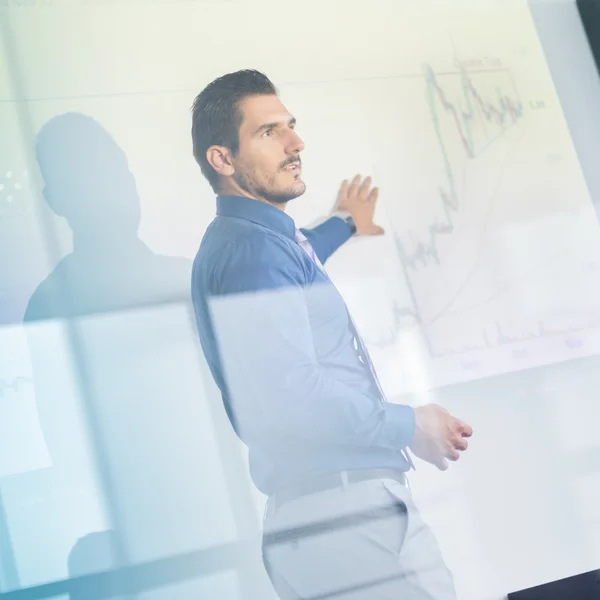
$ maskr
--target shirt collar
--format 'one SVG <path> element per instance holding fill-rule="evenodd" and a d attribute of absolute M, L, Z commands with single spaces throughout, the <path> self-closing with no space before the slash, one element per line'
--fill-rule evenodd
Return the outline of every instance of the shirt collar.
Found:
<path fill-rule="evenodd" d="M 296 227 L 293 219 L 283 211 L 267 203 L 245 197 L 237 196 L 217 196 L 217 215 L 222 216 L 241 218 L 256 223 L 286 236 L 294 240 Z"/>

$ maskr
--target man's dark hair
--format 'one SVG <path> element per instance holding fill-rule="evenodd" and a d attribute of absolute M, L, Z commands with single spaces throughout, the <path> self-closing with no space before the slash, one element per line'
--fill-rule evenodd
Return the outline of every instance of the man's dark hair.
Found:
<path fill-rule="evenodd" d="M 219 174 L 215 171 L 207 160 L 206 153 L 209 147 L 216 145 L 227 147 L 235 156 L 239 150 L 239 130 L 242 123 L 243 115 L 239 107 L 240 102 L 247 97 L 258 95 L 277 95 L 278 91 L 272 82 L 263 74 L 255 70 L 242 70 L 224 75 L 211 82 L 195 99 L 192 108 L 192 130 L 193 154 L 200 167 L 202 172 L 215 192 L 219 194 Z"/>

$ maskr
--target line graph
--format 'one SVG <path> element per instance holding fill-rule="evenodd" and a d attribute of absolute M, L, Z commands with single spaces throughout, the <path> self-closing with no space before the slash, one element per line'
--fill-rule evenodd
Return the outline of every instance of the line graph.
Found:
<path fill-rule="evenodd" d="M 519 98 L 513 99 L 498 88 L 497 104 L 484 99 L 477 89 L 468 73 L 463 69 L 454 74 L 461 79 L 462 88 L 466 109 L 457 106 L 449 100 L 431 66 L 425 64 L 424 69 L 428 103 L 435 134 L 445 166 L 447 180 L 446 187 L 439 185 L 439 196 L 443 220 L 436 220 L 429 225 L 429 237 L 424 241 L 418 241 L 412 250 L 408 250 L 400 236 L 395 237 L 397 249 L 402 263 L 413 269 L 421 265 L 426 267 L 430 259 L 439 264 L 440 260 L 436 244 L 437 236 L 453 233 L 454 229 L 452 214 L 460 209 L 460 201 L 456 190 L 455 177 L 448 155 L 447 144 L 441 131 L 439 111 L 436 100 L 440 103 L 442 110 L 450 114 L 465 153 L 467 159 L 474 159 L 502 135 L 507 126 L 516 124 L 523 116 L 523 108 Z M 476 147 L 473 134 L 473 124 L 478 117 L 487 136 L 486 122 L 500 127 L 502 131 L 490 139 L 480 148 Z"/>
<path fill-rule="evenodd" d="M 386 315 L 377 317 L 364 336 L 383 372 L 388 371 L 390 386 L 397 386 L 397 364 L 408 364 L 407 356 L 421 355 L 436 385 L 565 360 L 600 351 L 600 229 L 551 79 L 547 85 L 531 84 L 527 76 L 497 59 L 497 68 L 473 69 L 464 66 L 477 60 L 454 61 L 456 70 L 435 69 L 430 61 L 423 65 L 419 88 L 417 81 L 386 87 L 402 98 L 396 126 L 413 143 L 403 156 L 413 167 L 403 193 L 385 199 L 386 227 L 395 256 L 386 268 L 400 283 L 389 283 Z M 399 122 L 410 111 L 410 125 Z M 390 166 L 398 162 L 398 155 L 389 159 Z"/>
<path fill-rule="evenodd" d="M 400 234 L 393 232 L 396 247 L 409 287 L 413 309 L 393 302 L 393 319 L 388 335 L 379 338 L 375 344 L 381 348 L 393 346 L 405 320 L 421 321 L 415 291 L 411 288 L 409 271 L 426 267 L 432 262 L 439 265 L 441 261 L 437 243 L 438 237 L 452 234 L 455 230 L 453 216 L 462 208 L 455 181 L 456 177 L 449 157 L 448 144 L 444 137 L 440 123 L 440 113 L 449 113 L 453 125 L 452 132 L 460 141 L 460 145 L 467 160 L 473 160 L 479 156 L 504 134 L 507 128 L 518 123 L 524 116 L 524 107 L 509 69 L 502 67 L 487 69 L 478 69 L 469 73 L 463 68 L 456 71 L 444 71 L 436 74 L 430 64 L 423 64 L 423 71 L 429 115 L 440 155 L 443 161 L 446 181 L 438 186 L 439 211 L 443 217 L 437 217 L 428 225 L 426 238 L 413 242 L 410 250 Z M 497 86 L 495 102 L 485 98 L 472 80 L 476 75 L 506 74 L 514 97 Z M 448 77 L 459 78 L 462 104 L 451 102 L 439 79 Z M 477 123 L 482 127 L 485 142 L 478 147 L 475 142 L 474 127 Z M 435 356 L 436 352 L 425 335 L 425 341 L 431 355 Z M 495 126 L 501 130 L 492 133 L 490 126 Z"/>

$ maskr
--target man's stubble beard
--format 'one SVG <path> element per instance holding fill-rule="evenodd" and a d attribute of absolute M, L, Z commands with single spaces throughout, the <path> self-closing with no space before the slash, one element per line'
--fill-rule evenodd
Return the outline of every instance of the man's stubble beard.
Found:
<path fill-rule="evenodd" d="M 291 189 L 285 191 L 277 191 L 271 188 L 265 186 L 257 182 L 255 178 L 249 175 L 243 170 L 236 170 L 233 175 L 235 181 L 240 188 L 252 197 L 257 197 L 265 200 L 270 203 L 282 205 L 304 194 L 307 185 L 303 184 L 301 192 Z"/>

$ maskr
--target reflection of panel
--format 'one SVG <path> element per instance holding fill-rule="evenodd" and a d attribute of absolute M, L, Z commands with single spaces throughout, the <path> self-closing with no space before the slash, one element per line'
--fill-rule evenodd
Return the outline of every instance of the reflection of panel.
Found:
<path fill-rule="evenodd" d="M 53 462 L 53 467 L 6 480 L 3 490 L 22 586 L 29 586 L 68 576 L 67 563 L 79 572 L 94 572 L 115 561 L 104 552 L 89 549 L 104 547 L 110 528 L 120 532 L 129 559 L 135 563 L 209 547 L 236 540 L 238 535 L 233 519 L 234 502 L 251 503 L 250 496 L 230 498 L 216 436 L 232 436 L 216 427 L 208 402 L 195 328 L 187 305 L 161 308 L 91 316 L 70 323 L 77 350 L 77 362 L 85 387 L 85 399 L 73 376 L 63 323 L 45 321 L 26 325 L 37 404 L 41 425 Z M 117 520 L 108 521 L 101 502 L 106 491 L 97 482 L 89 445 L 89 423 L 98 433 L 105 451 L 100 457 L 110 476 L 111 490 L 110 505 L 116 510 Z M 225 418 L 221 425 L 230 427 Z"/>
<path fill-rule="evenodd" d="M 101 435 L 114 492 L 113 500 L 123 529 L 124 541 L 133 562 L 152 560 L 161 557 L 195 550 L 235 540 L 237 535 L 232 515 L 232 502 L 246 502 L 246 498 L 230 498 L 226 486 L 226 478 L 219 454 L 218 439 L 224 433 L 215 428 L 207 398 L 196 334 L 187 304 L 85 317 L 75 323 L 82 361 L 88 380 L 93 416 Z"/>
<path fill-rule="evenodd" d="M 51 464 L 40 427 L 36 408 L 31 367 L 24 331 L 21 326 L 0 327 L 0 477 L 21 473 L 47 467 Z"/>
<path fill-rule="evenodd" d="M 74 370 L 64 322 L 45 322 L 14 330 L 27 339 L 13 339 L 14 360 L 18 350 L 23 359 L 20 372 L 16 372 L 17 365 L 13 361 L 14 376 L 24 375 L 34 380 L 33 390 L 40 426 L 53 463 L 48 469 L 48 456 L 38 456 L 37 470 L 6 477 L 2 482 L 2 494 L 21 586 L 30 586 L 66 577 L 68 555 L 78 538 L 93 531 L 107 529 L 108 523 L 88 436 L 86 418 L 82 410 L 78 378 Z M 61 456 L 70 456 L 69 470 L 61 469 Z"/>

